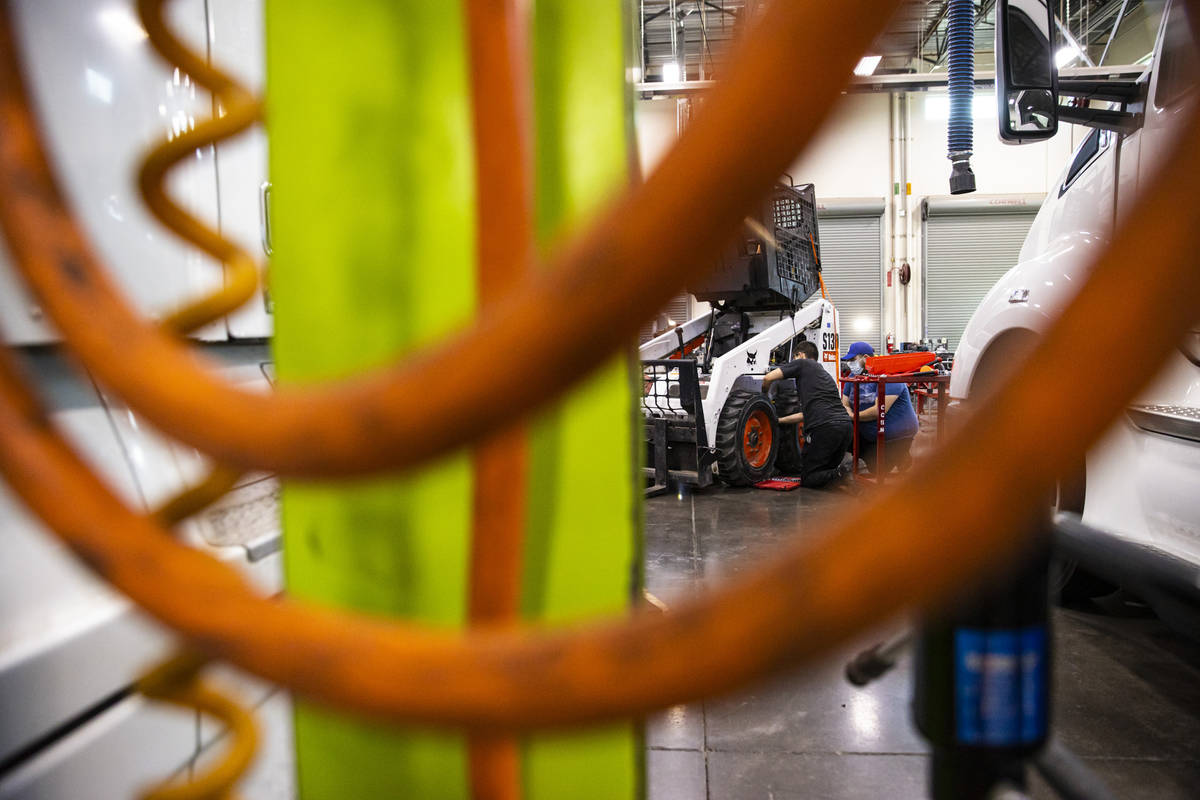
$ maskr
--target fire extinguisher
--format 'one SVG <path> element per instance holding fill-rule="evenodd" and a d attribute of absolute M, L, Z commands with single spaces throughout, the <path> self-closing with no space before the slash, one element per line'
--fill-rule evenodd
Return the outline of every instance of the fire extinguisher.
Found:
<path fill-rule="evenodd" d="M 888 333 L 886 339 L 886 349 L 889 354 L 894 352 L 895 338 L 893 333 Z"/>

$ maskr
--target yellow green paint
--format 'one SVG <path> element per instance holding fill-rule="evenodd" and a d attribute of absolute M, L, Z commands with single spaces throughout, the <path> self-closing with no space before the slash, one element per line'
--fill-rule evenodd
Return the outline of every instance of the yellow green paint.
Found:
<path fill-rule="evenodd" d="M 527 540 L 524 609 L 529 617 L 557 621 L 624 611 L 635 588 L 636 534 L 640 526 L 640 491 L 630 475 L 638 457 L 629 359 L 621 357 L 602 369 L 579 391 L 534 423 L 532 438 L 532 504 Z M 533 55 L 536 159 L 536 216 L 539 239 L 544 247 L 560 241 L 628 181 L 630 165 L 629 96 L 625 80 L 629 21 L 623 2 L 581 3 L 570 0 L 537 0 L 534 5 Z M 577 735 L 536 737 L 525 749 L 526 798 L 631 798 L 640 795 L 641 738 L 631 722 Z"/>
<path fill-rule="evenodd" d="M 383 364 L 468 323 L 476 312 L 474 185 L 465 26 L 461 4 L 406 0 L 358 0 L 335 7 L 313 0 L 267 0 L 268 108 L 275 254 L 271 266 L 277 372 L 284 384 L 333 379 Z M 470 454 L 458 454 L 409 476 L 320 485 L 288 482 L 284 488 L 285 574 L 290 595 L 327 605 L 448 627 L 465 625 L 472 488 Z M 637 582 L 639 507 L 631 360 L 622 356 L 531 424 L 531 469 L 523 608 L 527 619 L 555 622 L 626 612 Z M 630 26 L 623 1 L 535 0 L 533 20 L 537 237 L 543 246 L 566 235 L 627 181 L 630 163 L 630 99 L 624 79 Z M 359 797 L 467 798 L 466 746 L 461 735 L 381 726 L 299 703 L 295 714 L 300 796 L 305 800 Z M 537 735 L 525 741 L 523 770 L 526 798 L 635 798 L 640 792 L 640 737 L 632 723 L 574 734 Z M 491 389 L 449 369 L 446 375 L 483 404 Z"/>

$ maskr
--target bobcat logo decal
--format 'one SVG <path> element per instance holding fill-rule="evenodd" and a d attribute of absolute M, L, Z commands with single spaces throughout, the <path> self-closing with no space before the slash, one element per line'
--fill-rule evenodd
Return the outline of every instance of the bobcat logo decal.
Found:
<path fill-rule="evenodd" d="M 748 366 L 752 366 L 756 364 L 757 351 L 748 351 L 746 355 L 746 363 Z"/>

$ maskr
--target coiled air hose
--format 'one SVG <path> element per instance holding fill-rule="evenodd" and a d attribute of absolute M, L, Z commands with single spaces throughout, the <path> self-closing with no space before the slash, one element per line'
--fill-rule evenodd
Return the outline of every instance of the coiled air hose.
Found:
<path fill-rule="evenodd" d="M 974 192 L 976 187 L 974 175 L 969 162 L 973 151 L 973 123 L 975 11 L 973 0 L 949 0 L 947 31 L 948 83 L 950 105 L 947 137 L 948 145 L 948 157 L 952 164 L 950 191 L 953 195 Z"/>
<path fill-rule="evenodd" d="M 770 563 L 668 613 L 548 629 L 527 626 L 454 632 L 331 612 L 293 600 L 262 598 L 235 570 L 175 541 L 159 519 L 126 508 L 67 445 L 22 381 L 10 356 L 0 349 L 0 472 L 28 506 L 93 569 L 207 654 L 227 660 L 314 700 L 381 719 L 495 731 L 582 724 L 632 715 L 721 692 L 807 660 L 904 607 L 933 605 L 1017 548 L 1032 513 L 1019 499 L 1036 497 L 1099 436 L 1195 321 L 1200 279 L 1190 257 L 1200 246 L 1200 210 L 1191 198 L 1200 171 L 1200 118 L 1192 112 L 1171 155 L 1077 295 L 1030 357 L 992 398 L 984 398 L 939 454 L 867 504 L 823 521 L 831 533 L 819 541 L 793 542 Z M 19 77 L 7 15 L 0 15 L 0 216 L 18 265 L 56 321 L 73 353 L 135 408 L 153 410 L 188 442 L 207 444 L 230 464 L 276 466 L 291 474 L 345 473 L 413 463 L 478 437 L 594 368 L 687 278 L 693 257 L 737 224 L 815 129 L 837 95 L 837 82 L 752 82 L 782 70 L 846 74 L 877 32 L 843 24 L 845 5 L 778 1 L 734 63 L 735 71 L 656 176 L 566 250 L 556 273 L 509 296 L 474 332 L 379 377 L 250 404 L 204 372 L 174 337 L 141 322 L 119 303 L 57 191 Z M 471 354 L 480 374 L 512 393 L 444 448 L 420 439 L 439 382 L 419 380 L 449 353 Z M 373 409 L 387 419 L 387 448 L 415 441 L 414 454 L 397 460 L 366 444 L 357 463 L 360 436 L 345 435 L 327 461 L 307 459 L 293 444 L 320 430 L 320 410 L 335 400 Z M 1106 374 L 1106 390 L 1083 407 L 1066 407 L 1052 399 L 1079 386 L 1074 362 L 1136 356 L 1143 369 Z M 515 336 L 559 354 L 578 352 L 582 363 L 566 378 L 538 368 L 540 356 L 520 370 L 492 356 L 495 344 Z M 229 399 L 231 411 L 208 414 L 196 431 L 188 424 L 199 377 L 207 401 Z M 1120 315 L 1156 320 L 1135 342 L 1102 320 Z M 891 2 L 860 0 L 852 18 L 884 24 Z M 654 204 L 697 211 L 660 227 Z M 119 362 L 155 367 L 153 380 L 106 363 L 120 354 Z M 794 47 L 795 36 L 819 30 L 811 48 Z M 924 525 L 928 506 L 942 508 L 938 527 Z M 564 334 L 563 321 L 590 333 L 586 341 Z M 771 85 L 774 102 L 762 104 L 756 91 Z M 1128 263 L 1142 264 L 1137 281 L 1129 280 Z M 255 456 L 264 429 L 269 455 Z M 747 114 L 772 124 L 746 126 Z M 750 135 L 753 146 L 728 148 Z M 321 451 L 310 438 L 303 452 Z"/>
<path fill-rule="evenodd" d="M 201 677 L 200 672 L 207 665 L 208 657 L 189 651 L 183 651 L 151 670 L 136 682 L 136 688 L 148 698 L 207 714 L 221 721 L 229 730 L 223 756 L 207 769 L 194 775 L 185 783 L 169 783 L 154 787 L 142 795 L 142 800 L 222 800 L 233 796 L 233 788 L 251 764 L 258 745 L 258 731 L 251 712 Z"/>

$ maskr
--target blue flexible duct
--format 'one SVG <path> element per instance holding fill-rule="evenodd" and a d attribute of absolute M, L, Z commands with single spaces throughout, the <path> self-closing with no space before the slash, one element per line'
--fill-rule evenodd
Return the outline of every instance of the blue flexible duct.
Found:
<path fill-rule="evenodd" d="M 950 182 L 951 194 L 969 193 L 975 191 L 975 179 L 969 162 L 973 149 L 974 38 L 975 13 L 973 0 L 949 0 L 947 31 L 948 77 L 950 108 L 948 127 L 948 157 L 952 163 Z"/>

